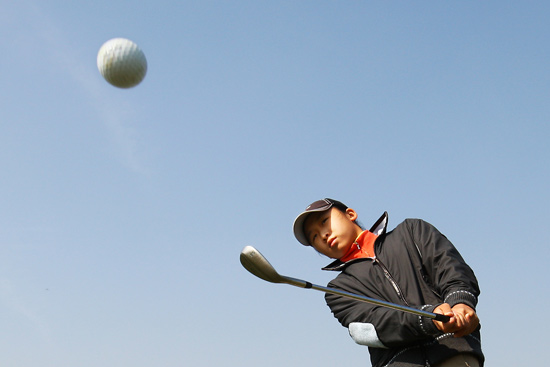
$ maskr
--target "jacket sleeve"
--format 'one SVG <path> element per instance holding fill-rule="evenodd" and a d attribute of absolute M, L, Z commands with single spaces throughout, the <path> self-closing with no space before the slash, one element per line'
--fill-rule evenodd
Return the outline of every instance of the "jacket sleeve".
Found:
<path fill-rule="evenodd" d="M 477 298 L 480 292 L 477 280 L 473 271 L 464 260 L 458 251 L 449 240 L 434 227 L 430 224 L 424 221 L 416 219 L 406 219 L 405 224 L 411 233 L 414 243 L 420 253 L 422 264 L 428 278 L 427 280 L 433 288 L 435 292 L 439 294 L 444 303 L 448 303 L 452 306 L 461 303 L 466 304 L 475 309 L 477 304 Z"/>
<path fill-rule="evenodd" d="M 440 302 L 436 304 L 416 305 L 410 306 L 431 312 L 440 304 L 446 302 L 452 306 L 458 303 L 465 303 L 475 308 L 479 291 L 475 275 L 449 240 L 434 227 L 425 221 L 414 219 L 408 219 L 404 223 L 407 232 L 402 234 L 413 242 L 410 246 L 415 246 L 426 273 L 426 280 L 439 296 Z M 376 347 L 398 347 L 431 339 L 441 334 L 430 318 L 420 316 L 348 299 L 335 295 L 327 294 L 325 298 L 334 315 L 342 325 L 348 328 L 353 339 L 360 344 Z M 355 281 L 351 275 L 343 273 L 328 285 L 354 293 L 364 294 L 370 297 L 384 299 L 383 295 L 377 293 L 376 284 L 370 289 L 365 289 L 366 284 Z"/>
<path fill-rule="evenodd" d="M 359 344 L 377 348 L 390 348 L 408 345 L 412 343 L 429 340 L 438 335 L 442 334 L 435 326 L 432 321 L 428 318 L 383 307 L 331 294 L 326 294 L 325 299 L 332 312 L 344 327 L 347 327 L 353 340 Z M 370 297 L 376 297 L 376 294 L 365 294 L 364 290 L 350 287 L 351 283 L 346 282 L 346 287 L 340 287 L 331 281 L 328 286 L 345 290 L 349 292 L 366 295 Z M 424 305 L 417 308 L 427 311 L 432 312 L 437 305 Z"/>

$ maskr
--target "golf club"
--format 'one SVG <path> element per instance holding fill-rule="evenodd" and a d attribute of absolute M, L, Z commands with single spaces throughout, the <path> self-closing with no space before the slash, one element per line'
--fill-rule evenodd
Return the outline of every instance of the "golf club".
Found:
<path fill-rule="evenodd" d="M 244 268 L 254 275 L 266 281 L 273 283 L 283 283 L 302 288 L 309 288 L 328 293 L 338 295 L 376 305 L 430 318 L 441 322 L 445 322 L 449 321 L 450 317 L 445 315 L 424 311 L 410 307 L 375 299 L 332 288 L 316 285 L 306 281 L 281 275 L 280 275 L 260 252 L 251 246 L 245 246 L 240 255 L 240 261 Z"/>

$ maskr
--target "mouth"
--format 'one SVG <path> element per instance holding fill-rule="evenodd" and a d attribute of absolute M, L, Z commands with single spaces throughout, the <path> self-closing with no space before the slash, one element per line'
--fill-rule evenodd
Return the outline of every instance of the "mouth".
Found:
<path fill-rule="evenodd" d="M 328 243 L 329 248 L 332 248 L 334 246 L 336 239 L 337 238 L 330 238 L 327 243 Z"/>

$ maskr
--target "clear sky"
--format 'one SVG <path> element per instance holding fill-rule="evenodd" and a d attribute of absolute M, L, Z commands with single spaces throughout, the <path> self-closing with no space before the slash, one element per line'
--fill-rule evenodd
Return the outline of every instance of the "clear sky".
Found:
<path fill-rule="evenodd" d="M 291 231 L 292 220 L 308 203 L 323 197 L 337 198 L 355 209 L 367 227 L 388 210 L 390 230 L 407 217 L 424 218 L 446 234 L 476 272 L 482 291 L 478 308 L 488 366 L 540 366 L 546 364 L 545 308 L 550 301 L 548 268 L 550 89 L 550 10 L 547 1 L 440 2 L 364 1 L 76 1 L 1 0 L 0 5 L 0 126 L 0 206 L 0 365 L 13 367 L 296 366 L 369 365 L 367 348 L 356 345 L 330 313 L 320 292 L 267 283 L 249 274 L 239 264 L 239 253 L 246 244 L 258 248 L 281 274 L 324 285 L 335 275 L 319 270 L 330 261 L 297 243 Z M 135 88 L 123 91 L 104 82 L 96 67 L 96 56 L 101 44 L 114 37 L 129 37 L 145 51 L 149 67 L 145 80 Z"/>

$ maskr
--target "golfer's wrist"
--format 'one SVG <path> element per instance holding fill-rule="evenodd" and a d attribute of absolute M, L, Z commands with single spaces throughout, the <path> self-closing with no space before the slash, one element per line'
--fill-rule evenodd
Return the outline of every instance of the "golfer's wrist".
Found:
<path fill-rule="evenodd" d="M 421 329 L 423 333 L 427 335 L 432 336 L 440 335 L 441 331 L 437 327 L 433 319 L 426 317 L 422 316 L 418 316 L 418 321 Z M 435 309 L 442 304 L 438 304 L 434 305 L 425 305 L 420 308 L 425 311 L 434 313 Z"/>
<path fill-rule="evenodd" d="M 468 291 L 463 290 L 460 290 L 449 293 L 446 297 L 444 302 L 450 304 L 451 308 L 458 304 L 464 304 L 470 307 L 475 310 L 477 303 L 477 297 L 472 293 Z"/>

